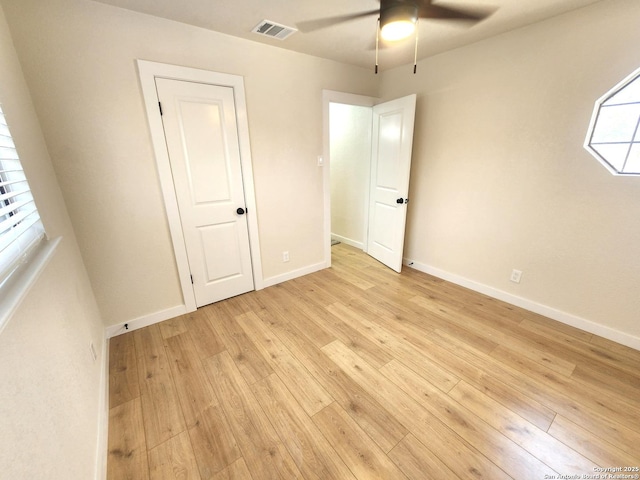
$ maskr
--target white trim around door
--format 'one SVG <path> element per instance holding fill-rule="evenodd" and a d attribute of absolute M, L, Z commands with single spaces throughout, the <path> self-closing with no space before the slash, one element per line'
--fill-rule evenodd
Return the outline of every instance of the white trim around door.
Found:
<path fill-rule="evenodd" d="M 157 167 L 164 200 L 185 307 L 187 312 L 196 310 L 196 302 L 191 280 L 187 255 L 170 164 L 159 107 L 158 95 L 156 89 L 155 78 L 162 78 L 203 83 L 233 88 L 237 120 L 238 137 L 246 206 L 254 284 L 256 291 L 264 288 L 259 242 L 256 201 L 255 196 L 245 94 L 243 77 L 234 75 L 213 72 L 194 68 L 171 65 L 142 60 L 137 60 L 138 70 Z"/>

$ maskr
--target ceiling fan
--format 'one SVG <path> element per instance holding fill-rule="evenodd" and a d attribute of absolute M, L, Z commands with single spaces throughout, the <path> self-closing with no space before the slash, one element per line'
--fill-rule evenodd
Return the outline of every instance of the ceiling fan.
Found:
<path fill-rule="evenodd" d="M 367 11 L 300 22 L 296 25 L 304 33 L 369 16 L 378 15 L 380 22 L 381 33 L 386 40 L 387 31 L 391 36 L 390 40 L 397 39 L 390 33 L 398 30 L 407 32 L 402 39 L 410 35 L 419 18 L 443 20 L 455 20 L 480 21 L 491 15 L 495 10 L 494 8 L 480 7 L 449 7 L 432 4 L 433 0 L 379 0 L 380 8 Z M 410 30 L 403 30 L 402 25 L 408 25 Z"/>
<path fill-rule="evenodd" d="M 300 22 L 297 25 L 299 30 L 305 33 L 366 17 L 377 15 L 379 23 L 379 34 L 385 41 L 395 41 L 403 39 L 411 35 L 415 30 L 419 19 L 452 20 L 461 20 L 477 22 L 489 17 L 497 9 L 489 7 L 449 7 L 432 4 L 433 0 L 379 0 L 381 7 L 373 10 Z M 417 57 L 417 37 L 416 39 L 416 59 Z M 377 72 L 377 60 L 376 62 L 376 74 Z"/>

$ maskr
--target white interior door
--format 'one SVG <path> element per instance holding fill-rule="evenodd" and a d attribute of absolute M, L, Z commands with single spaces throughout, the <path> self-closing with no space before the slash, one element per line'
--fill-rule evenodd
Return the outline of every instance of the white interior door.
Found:
<path fill-rule="evenodd" d="M 367 253 L 397 272 L 401 271 L 407 208 L 416 100 L 416 94 L 373 106 L 372 150 L 369 217 L 369 232 L 367 244 Z"/>
<path fill-rule="evenodd" d="M 164 131 L 196 302 L 198 307 L 240 294 L 254 289 L 246 207 L 245 203 L 233 88 L 202 83 L 156 78 L 156 87 L 161 106 Z"/>

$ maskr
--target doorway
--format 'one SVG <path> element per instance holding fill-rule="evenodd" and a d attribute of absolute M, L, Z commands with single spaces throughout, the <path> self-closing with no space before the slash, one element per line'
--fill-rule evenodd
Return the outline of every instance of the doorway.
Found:
<path fill-rule="evenodd" d="M 371 107 L 330 102 L 330 184 L 331 206 L 331 243 L 341 242 L 366 252 L 368 229 L 369 190 L 371 151 L 372 111 Z"/>
<path fill-rule="evenodd" d="M 377 104 L 375 98 L 324 91 L 324 149 L 327 160 L 325 171 L 325 203 L 326 265 L 331 266 L 331 243 L 342 242 L 360 249 L 395 271 L 401 272 L 407 207 L 416 99 L 416 94 Z"/>

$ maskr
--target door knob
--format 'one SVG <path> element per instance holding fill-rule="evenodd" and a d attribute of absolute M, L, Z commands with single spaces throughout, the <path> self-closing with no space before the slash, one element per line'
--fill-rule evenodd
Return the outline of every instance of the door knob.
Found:
<path fill-rule="evenodd" d="M 397 204 L 405 204 L 409 202 L 409 200 L 408 198 L 404 199 L 402 198 L 398 198 L 396 201 Z"/>
<path fill-rule="evenodd" d="M 238 208 L 236 211 L 237 214 L 239 215 L 243 215 L 245 212 L 246 211 L 242 208 Z"/>

